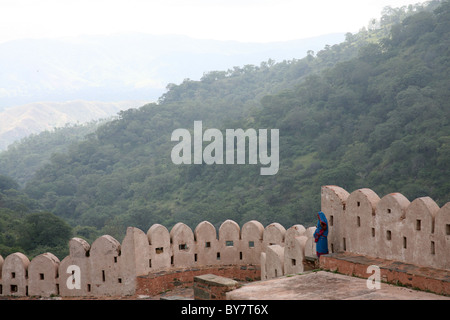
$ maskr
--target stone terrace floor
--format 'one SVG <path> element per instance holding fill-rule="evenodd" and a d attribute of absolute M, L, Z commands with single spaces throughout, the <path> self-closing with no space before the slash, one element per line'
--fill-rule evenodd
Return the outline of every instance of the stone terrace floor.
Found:
<path fill-rule="evenodd" d="M 368 289 L 366 283 L 366 279 L 359 278 L 326 271 L 318 271 L 316 272 L 309 272 L 299 275 L 289 276 L 268 280 L 251 283 L 228 293 L 227 298 L 233 300 L 439 300 L 443 299 L 450 300 L 450 297 L 383 283 L 381 283 L 380 289 Z"/>
<path fill-rule="evenodd" d="M 248 284 L 227 294 L 228 299 L 255 300 L 450 300 L 449 292 L 450 284 L 450 270 L 446 270 L 423 267 L 395 261 L 369 257 L 350 253 L 335 253 L 320 257 L 320 270 L 312 271 L 299 275 L 289 276 Z M 366 273 L 369 266 L 378 266 L 380 270 L 381 281 L 379 289 L 369 289 L 367 285 L 367 278 L 373 274 Z M 415 290 L 411 288 L 418 288 L 423 290 Z M 434 294 L 438 292 L 448 294 Z"/>
<path fill-rule="evenodd" d="M 368 289 L 366 283 L 366 279 L 359 278 L 327 271 L 319 270 L 321 271 L 310 271 L 303 274 L 291 276 L 285 276 L 269 280 L 257 281 L 245 284 L 240 288 L 228 293 L 228 299 L 233 300 L 450 300 L 450 297 L 411 289 L 389 284 L 381 283 L 381 289 Z M 77 298 L 57 297 L 49 298 L 27 297 L 0 297 L 0 300 L 48 300 L 161 300 L 189 300 L 194 298 L 193 289 L 188 287 L 182 287 L 154 296 L 139 295 L 123 297 L 81 297 Z"/>

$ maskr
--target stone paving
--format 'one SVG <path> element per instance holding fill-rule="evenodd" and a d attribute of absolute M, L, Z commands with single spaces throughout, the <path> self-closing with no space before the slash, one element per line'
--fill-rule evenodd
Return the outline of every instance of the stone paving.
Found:
<path fill-rule="evenodd" d="M 247 284 L 240 288 L 227 293 L 227 299 L 232 300 L 450 300 L 450 297 L 435 294 L 383 283 L 380 284 L 380 289 L 368 289 L 366 281 L 368 280 L 325 271 L 319 271 L 315 272 L 310 272 L 300 275 L 288 276 L 262 281 Z"/>

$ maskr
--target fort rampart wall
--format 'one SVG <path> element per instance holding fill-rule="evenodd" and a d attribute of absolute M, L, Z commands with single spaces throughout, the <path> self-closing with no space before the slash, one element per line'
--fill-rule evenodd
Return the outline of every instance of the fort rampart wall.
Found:
<path fill-rule="evenodd" d="M 85 296 L 123 296 L 136 294 L 137 277 L 174 269 L 234 265 L 253 265 L 261 267 L 261 280 L 304 272 L 305 256 L 315 256 L 314 227 L 306 228 L 299 224 L 286 229 L 276 222 L 264 227 L 259 221 L 249 221 L 241 227 L 233 220 L 225 220 L 217 230 L 209 221 L 200 222 L 194 230 L 182 223 L 176 224 L 170 231 L 162 225 L 156 224 L 150 227 L 147 233 L 137 228 L 129 227 L 122 243 L 107 235 L 99 237 L 91 245 L 81 238 L 72 238 L 69 243 L 69 255 L 61 261 L 51 253 L 44 253 L 29 260 L 23 253 L 15 253 L 0 259 L 0 296 L 49 296 L 54 295 L 80 297 Z M 399 193 L 389 194 L 380 199 L 371 189 L 359 189 L 350 194 L 338 186 L 323 186 L 322 191 L 321 210 L 326 214 L 329 224 L 328 240 L 330 252 L 344 251 L 442 269 L 450 269 L 450 202 L 441 208 L 429 197 L 418 198 L 411 202 Z"/>
<path fill-rule="evenodd" d="M 287 230 L 278 223 L 269 224 L 266 228 L 258 221 L 249 221 L 241 227 L 233 220 L 225 220 L 218 230 L 209 222 L 205 221 L 198 224 L 194 231 L 186 224 L 178 223 L 169 231 L 165 226 L 158 224 L 152 225 L 146 233 L 138 228 L 129 227 L 122 243 L 108 235 L 101 236 L 90 245 L 82 238 L 72 238 L 69 243 L 69 255 L 61 261 L 51 253 L 45 253 L 35 257 L 31 261 L 22 253 L 9 254 L 4 260 L 0 255 L 0 294 L 4 296 L 49 296 L 54 295 L 80 297 L 85 296 L 122 296 L 135 294 L 137 277 L 174 269 L 190 269 L 198 267 L 236 265 L 260 265 L 261 253 L 266 252 L 268 247 L 284 247 L 287 242 L 290 249 L 286 251 L 285 257 L 289 263 L 296 261 L 296 272 L 302 272 L 305 252 L 297 247 L 306 243 L 306 237 L 300 243 L 293 238 L 307 231 L 303 226 L 297 225 Z M 269 264 L 270 271 L 274 268 Z"/>
<path fill-rule="evenodd" d="M 380 198 L 372 189 L 359 189 L 350 193 L 337 186 L 323 186 L 321 193 L 321 201 L 322 211 L 326 214 L 329 224 L 329 233 L 328 242 L 330 252 L 340 252 L 344 251 L 384 259 L 395 260 L 420 266 L 442 269 L 450 269 L 450 201 L 440 208 L 430 197 L 421 197 L 410 202 L 406 197 L 399 193 L 391 193 Z"/>

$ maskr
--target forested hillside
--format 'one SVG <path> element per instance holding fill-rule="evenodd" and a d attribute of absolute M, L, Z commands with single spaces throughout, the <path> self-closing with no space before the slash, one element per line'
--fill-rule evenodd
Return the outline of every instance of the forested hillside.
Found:
<path fill-rule="evenodd" d="M 8 255 L 15 252 L 23 252 L 32 257 L 45 252 L 51 252 L 62 259 L 68 252 L 68 242 L 72 235 L 72 227 L 67 224 L 62 218 L 58 217 L 51 213 L 39 210 L 39 205 L 37 201 L 31 199 L 18 190 L 18 184 L 10 178 L 4 176 L 0 176 L 0 253 L 4 258 Z"/>
<path fill-rule="evenodd" d="M 381 20 L 381 28 L 347 35 L 346 41 L 301 59 L 276 63 L 270 60 L 257 66 L 236 67 L 232 70 L 209 72 L 199 81 L 186 80 L 179 85 L 171 84 L 157 103 L 121 112 L 118 119 L 101 126 L 84 140 L 69 147 L 67 152 L 53 155 L 50 163 L 41 168 L 22 190 L 39 210 L 48 211 L 72 225 L 73 234 L 91 239 L 99 234 L 110 234 L 121 240 L 128 225 L 146 230 L 154 223 L 161 223 L 169 228 L 180 221 L 193 227 L 202 220 L 208 220 L 217 226 L 226 219 L 232 219 L 241 224 L 254 218 L 265 224 L 278 222 L 288 227 L 294 224 L 314 225 L 316 212 L 320 209 L 320 189 L 322 185 L 335 184 L 351 190 L 368 186 L 380 195 L 399 191 L 411 199 L 422 196 L 430 196 L 440 205 L 450 201 L 449 165 L 450 161 L 450 86 L 450 1 L 444 1 L 436 8 L 436 1 L 424 9 L 387 11 Z M 202 120 L 203 129 L 216 128 L 223 132 L 233 128 L 280 129 L 280 168 L 275 176 L 261 176 L 258 165 L 174 165 L 171 160 L 171 151 L 175 144 L 171 139 L 172 132 L 180 127 L 192 130 L 195 120 Z"/>
<path fill-rule="evenodd" d="M 51 131 L 44 131 L 38 134 L 33 134 L 18 141 L 8 146 L 8 150 L 0 152 L 0 175 L 7 175 L 17 182 L 19 186 L 23 186 L 33 177 L 35 172 L 41 168 L 45 164 L 49 162 L 53 154 L 64 153 L 68 150 L 69 145 L 80 142 L 89 134 L 94 132 L 99 125 L 105 121 L 92 121 L 84 124 L 71 125 L 67 124 L 66 126 L 55 129 Z"/>

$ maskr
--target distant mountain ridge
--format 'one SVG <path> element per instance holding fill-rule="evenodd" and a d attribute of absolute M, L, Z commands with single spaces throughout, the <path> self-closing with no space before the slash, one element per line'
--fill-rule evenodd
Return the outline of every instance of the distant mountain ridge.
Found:
<path fill-rule="evenodd" d="M 6 149 L 8 145 L 28 135 L 72 123 L 81 123 L 115 115 L 118 111 L 134 107 L 140 107 L 146 103 L 155 101 L 163 94 L 170 83 L 179 83 L 187 78 L 199 80 L 205 72 L 213 70 L 225 70 L 249 64 L 258 64 L 262 61 L 273 60 L 283 60 L 304 57 L 308 50 L 320 50 L 327 44 L 338 43 L 344 39 L 344 35 L 338 33 L 305 39 L 282 42 L 264 43 L 244 43 L 233 41 L 205 40 L 173 35 L 160 36 L 135 33 L 104 36 L 86 36 L 52 39 L 29 39 L 12 41 L 0 44 L 0 126 L 0 150 Z M 143 103 L 130 103 L 125 101 L 143 101 Z"/>
<path fill-rule="evenodd" d="M 76 101 L 58 102 L 39 102 L 27 104 L 7 109 L 0 113 L 0 150 L 5 149 L 13 142 L 29 135 L 38 133 L 42 131 L 49 130 L 69 124 L 83 123 L 104 118 L 108 118 L 116 114 L 121 110 L 143 106 L 145 102 L 130 101 L 114 102 L 102 102 L 75 100 Z"/>

